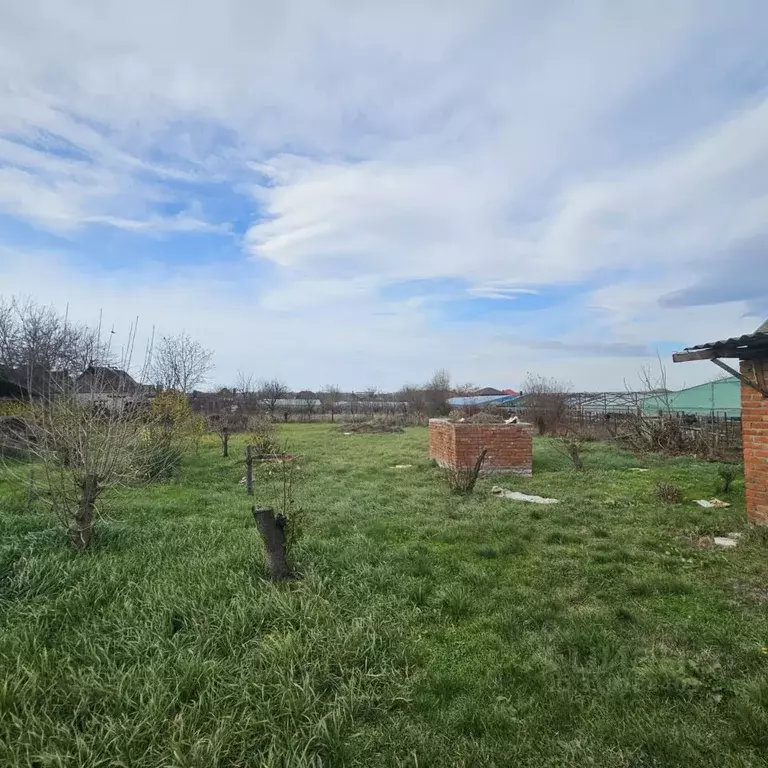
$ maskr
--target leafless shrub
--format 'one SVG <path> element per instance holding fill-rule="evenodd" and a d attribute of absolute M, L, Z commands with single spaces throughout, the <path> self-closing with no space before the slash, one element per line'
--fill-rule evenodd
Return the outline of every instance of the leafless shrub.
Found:
<path fill-rule="evenodd" d="M 584 454 L 587 449 L 587 444 L 594 440 L 594 436 L 585 428 L 579 429 L 568 429 L 560 436 L 554 439 L 554 443 L 555 449 L 570 460 L 574 468 L 579 471 L 585 470 L 583 459 Z"/>
<path fill-rule="evenodd" d="M 54 392 L 52 386 L 43 388 L 41 394 L 30 402 L 31 432 L 25 443 L 26 451 L 42 465 L 44 491 L 41 495 L 61 522 L 67 527 L 71 544 L 78 551 L 89 548 L 99 503 L 105 493 L 137 479 L 146 463 L 151 444 L 146 437 L 151 418 L 143 402 L 135 381 L 129 376 L 114 376 L 114 369 L 98 368 L 80 382 L 77 393 L 70 388 Z M 135 331 L 134 327 L 123 364 L 128 369 Z"/>
<path fill-rule="evenodd" d="M 454 467 L 445 468 L 443 472 L 450 489 L 453 493 L 465 495 L 473 491 L 481 470 L 487 454 L 487 450 L 484 447 L 478 455 L 474 464 L 470 466 Z"/>
<path fill-rule="evenodd" d="M 524 420 L 535 424 L 540 434 L 556 434 L 561 428 L 566 416 L 569 396 L 570 384 L 559 380 L 538 375 L 528 374 L 523 385 L 524 403 Z"/>
<path fill-rule="evenodd" d="M 670 392 L 667 387 L 666 369 L 659 358 L 657 375 L 648 367 L 641 369 L 640 377 L 645 398 L 653 398 L 657 407 L 651 412 L 645 409 L 641 400 L 635 413 L 629 414 L 617 424 L 616 437 L 627 444 L 635 453 L 666 453 L 676 455 L 692 454 L 709 457 L 713 448 L 704 437 L 702 432 L 689 423 L 689 419 L 686 415 L 672 412 Z"/>
<path fill-rule="evenodd" d="M 666 504 L 676 504 L 682 502 L 683 498 L 682 490 L 677 486 L 671 483 L 663 482 L 657 482 L 654 488 L 654 497 L 659 501 Z"/>

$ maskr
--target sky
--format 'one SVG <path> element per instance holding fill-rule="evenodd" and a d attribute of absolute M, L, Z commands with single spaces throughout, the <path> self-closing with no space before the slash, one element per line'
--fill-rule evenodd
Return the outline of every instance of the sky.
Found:
<path fill-rule="evenodd" d="M 672 365 L 672 350 L 752 331 L 768 317 L 768 5 L 762 0 L 547 0 L 375 0 L 152 0 L 0 0 L 0 294 L 32 296 L 82 322 L 101 322 L 123 340 L 138 316 L 140 338 L 185 332 L 216 352 L 210 387 L 234 384 L 238 372 L 283 379 L 296 390 L 334 384 L 349 390 L 424 382 L 436 368 L 447 368 L 455 381 L 518 389 L 527 373 L 556 377 L 578 390 L 615 390 L 638 384 L 638 370 L 664 362 L 670 387 L 715 379 L 719 371 L 707 362 Z"/>

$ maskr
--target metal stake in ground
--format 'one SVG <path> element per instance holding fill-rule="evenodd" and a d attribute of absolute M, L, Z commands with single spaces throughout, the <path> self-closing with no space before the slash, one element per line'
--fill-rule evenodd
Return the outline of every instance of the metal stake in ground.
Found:
<path fill-rule="evenodd" d="M 264 542 L 266 557 L 266 571 L 269 578 L 273 580 L 284 580 L 294 578 L 288 566 L 285 551 L 285 532 L 286 518 L 280 514 L 275 516 L 272 508 L 254 506 L 252 511 L 258 529 Z"/>
<path fill-rule="evenodd" d="M 245 461 L 246 467 L 246 491 L 248 495 L 253 495 L 253 462 L 252 445 L 246 445 L 246 457 Z"/>

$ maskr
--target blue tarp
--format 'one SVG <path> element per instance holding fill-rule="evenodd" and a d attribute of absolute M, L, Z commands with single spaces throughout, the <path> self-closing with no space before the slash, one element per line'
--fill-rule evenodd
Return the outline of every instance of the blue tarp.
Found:
<path fill-rule="evenodd" d="M 450 406 L 455 408 L 476 407 L 482 407 L 491 405 L 498 406 L 502 406 L 510 404 L 520 396 L 518 395 L 503 395 L 499 396 L 493 395 L 488 396 L 473 396 L 449 398 L 447 401 Z"/>

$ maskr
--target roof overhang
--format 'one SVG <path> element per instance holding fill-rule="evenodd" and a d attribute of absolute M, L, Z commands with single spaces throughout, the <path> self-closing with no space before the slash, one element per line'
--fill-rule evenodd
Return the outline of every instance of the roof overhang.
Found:
<path fill-rule="evenodd" d="M 768 397 L 768 382 L 761 376 L 754 382 L 721 360 L 725 358 L 743 360 L 768 359 L 768 332 L 764 331 L 765 323 L 756 333 L 726 340 L 690 347 L 680 352 L 672 353 L 673 362 L 677 363 L 701 360 L 709 360 L 720 368 L 741 380 L 746 385 L 761 393 L 764 397 Z"/>

